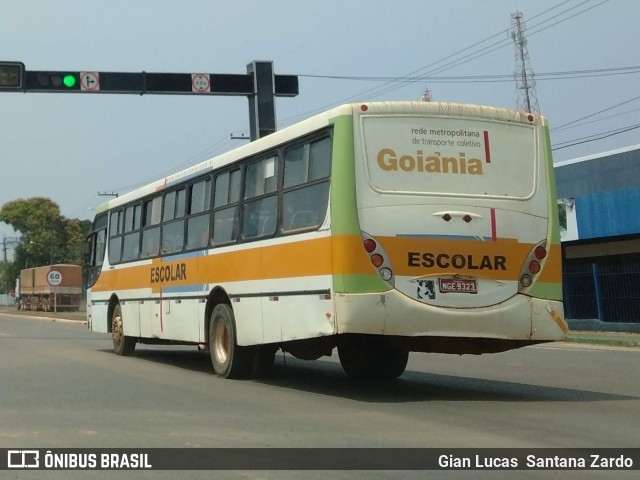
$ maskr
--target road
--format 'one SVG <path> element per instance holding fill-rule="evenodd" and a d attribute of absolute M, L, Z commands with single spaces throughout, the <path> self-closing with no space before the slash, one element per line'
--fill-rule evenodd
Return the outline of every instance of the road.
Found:
<path fill-rule="evenodd" d="M 0 323 L 0 448 L 126 447 L 438 447 L 447 448 L 472 447 L 569 447 L 573 448 L 640 447 L 640 384 L 637 380 L 640 349 L 558 344 L 477 357 L 413 353 L 406 373 L 399 380 L 388 382 L 355 382 L 345 377 L 336 358 L 306 362 L 278 355 L 273 378 L 257 381 L 235 381 L 219 379 L 213 374 L 208 355 L 190 347 L 138 346 L 134 357 L 119 357 L 111 353 L 110 336 L 90 332 L 79 322 L 55 322 L 1 314 Z M 565 478 L 634 478 L 633 472 L 573 472 L 563 472 Z M 314 477 L 312 472 L 304 478 L 389 478 L 384 472 L 338 472 Z M 446 472 L 428 472 L 432 478 L 495 478 L 496 472 Z M 277 472 L 229 472 L 224 478 L 292 478 Z M 552 472 L 518 472 L 518 478 L 543 478 Z M 46 472 L 46 478 L 69 478 L 74 472 Z M 420 472 L 402 472 L 398 478 L 425 478 Z M 41 478 L 45 472 L 24 472 L 19 478 Z M 180 478 L 199 478 L 203 472 L 183 472 Z M 143 478 L 171 478 L 167 472 L 146 472 L 155 475 Z M 111 479 L 119 472 L 91 472 Z"/>

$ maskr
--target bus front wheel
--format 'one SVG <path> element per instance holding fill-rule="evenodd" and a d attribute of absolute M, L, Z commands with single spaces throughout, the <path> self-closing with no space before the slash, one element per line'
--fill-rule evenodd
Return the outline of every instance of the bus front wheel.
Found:
<path fill-rule="evenodd" d="M 113 310 L 111 321 L 113 345 L 114 353 L 121 356 L 127 356 L 132 354 L 135 350 L 137 338 L 124 335 L 123 323 L 123 319 L 120 305 L 118 303 Z"/>
<path fill-rule="evenodd" d="M 234 316 L 233 311 L 228 304 L 218 304 L 213 310 L 210 320 L 209 329 L 209 347 L 212 364 L 217 375 L 223 378 L 235 379 L 248 378 L 252 373 L 254 358 L 254 347 L 245 347 L 237 345 L 237 336 Z"/>
<path fill-rule="evenodd" d="M 408 352 L 393 349 L 387 338 L 367 335 L 349 335 L 338 344 L 338 352 L 341 365 L 348 376 L 355 378 L 370 378 L 393 379 L 402 375 L 406 368 L 408 360 Z"/>

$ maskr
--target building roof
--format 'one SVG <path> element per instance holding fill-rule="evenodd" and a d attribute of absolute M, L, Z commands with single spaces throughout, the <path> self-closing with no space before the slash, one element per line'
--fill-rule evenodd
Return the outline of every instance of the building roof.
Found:
<path fill-rule="evenodd" d="M 569 198 L 631 188 L 640 188 L 640 144 L 628 147 L 565 161 L 554 164 L 557 192 L 558 198 Z"/>

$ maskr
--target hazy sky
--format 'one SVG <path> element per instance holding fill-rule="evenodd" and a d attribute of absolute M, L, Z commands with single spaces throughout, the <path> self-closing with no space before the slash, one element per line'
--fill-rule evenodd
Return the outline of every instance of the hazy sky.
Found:
<path fill-rule="evenodd" d="M 537 77 L 536 91 L 541 111 L 550 120 L 554 145 L 640 125 L 640 0 L 324 0 L 320 3 L 297 0 L 190 0 L 186 1 L 150 0 L 0 0 L 0 60 L 23 62 L 28 70 L 59 70 L 121 72 L 246 73 L 246 64 L 254 60 L 273 60 L 276 73 L 300 75 L 300 96 L 277 99 L 277 122 L 280 128 L 345 101 L 417 100 L 428 86 L 435 100 L 474 103 L 515 108 L 518 96 L 513 76 L 516 63 L 515 47 L 510 39 L 511 14 L 519 10 L 524 14 L 531 66 Z M 0 98 L 0 204 L 20 198 L 45 195 L 60 205 L 64 217 L 92 219 L 94 207 L 106 199 L 97 192 L 124 192 L 242 144 L 229 136 L 248 132 L 248 103 L 245 97 L 30 93 L 0 93 Z M 554 151 L 555 160 L 564 160 L 640 143 L 640 128 L 604 139 Z M 0 235 L 16 235 L 5 225 L 0 223 Z M 389 83 L 378 79 L 400 78 L 405 81 Z M 322 76 L 355 77 L 331 80 Z"/>

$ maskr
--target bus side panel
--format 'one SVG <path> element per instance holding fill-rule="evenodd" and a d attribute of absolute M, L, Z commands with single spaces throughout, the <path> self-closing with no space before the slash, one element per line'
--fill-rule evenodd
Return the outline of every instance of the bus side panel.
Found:
<path fill-rule="evenodd" d="M 260 344 L 264 342 L 265 338 L 263 328 L 262 299 L 258 296 L 253 297 L 242 297 L 232 302 L 232 307 L 236 321 L 237 337 L 238 344 L 243 346 Z M 279 336 L 280 329 L 278 327 L 277 330 Z"/>
<path fill-rule="evenodd" d="M 162 304 L 163 325 L 164 329 L 162 337 L 178 341 L 186 341 L 193 342 L 199 340 L 199 324 L 200 317 L 198 317 L 198 300 L 191 299 L 185 300 L 174 300 L 170 299 L 163 299 Z"/>
<path fill-rule="evenodd" d="M 108 333 L 107 304 L 105 303 L 92 303 L 99 299 L 98 295 L 93 293 L 89 290 L 87 294 L 87 309 L 89 325 L 88 326 L 91 331 L 102 333 Z"/>
<path fill-rule="evenodd" d="M 123 332 L 125 336 L 140 337 L 140 301 L 122 301 L 120 302 L 123 321 Z"/>
<path fill-rule="evenodd" d="M 286 341 L 304 339 L 336 334 L 335 317 L 330 293 L 331 276 L 325 276 L 290 279 L 292 283 L 299 289 L 314 293 L 287 296 L 280 298 L 278 302 L 270 302 L 278 304 L 278 313 L 281 319 L 282 333 L 281 341 Z"/>
<path fill-rule="evenodd" d="M 331 240 L 327 229 L 322 229 L 318 232 L 312 232 L 298 236 L 290 236 L 283 240 L 267 241 L 261 251 L 260 291 L 262 299 L 262 329 L 264 333 L 263 342 L 270 343 L 318 337 L 335 333 L 332 305 L 330 298 L 332 282 L 331 271 Z"/>

